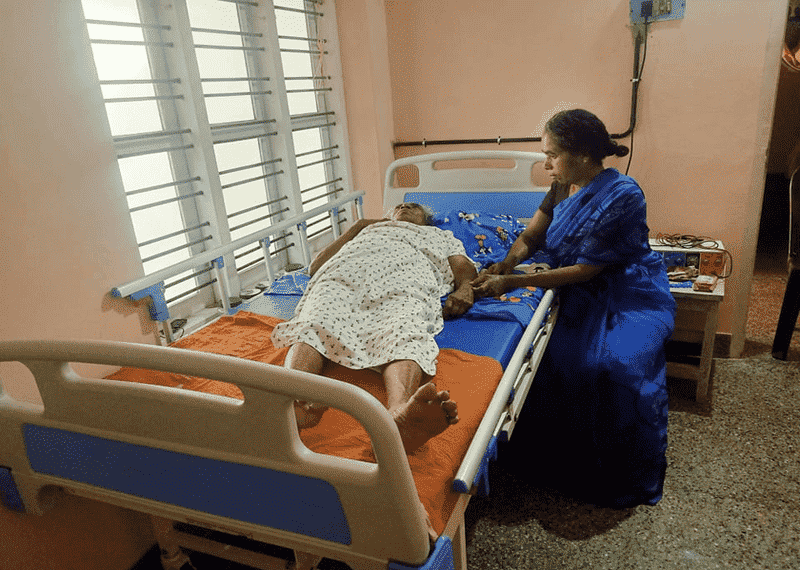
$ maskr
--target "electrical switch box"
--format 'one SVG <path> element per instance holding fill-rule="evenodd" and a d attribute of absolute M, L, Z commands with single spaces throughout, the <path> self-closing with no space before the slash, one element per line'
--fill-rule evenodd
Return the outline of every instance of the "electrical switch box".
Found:
<path fill-rule="evenodd" d="M 686 0 L 631 0 L 630 5 L 630 16 L 632 24 L 639 24 L 667 20 L 682 19 L 684 16 Z"/>

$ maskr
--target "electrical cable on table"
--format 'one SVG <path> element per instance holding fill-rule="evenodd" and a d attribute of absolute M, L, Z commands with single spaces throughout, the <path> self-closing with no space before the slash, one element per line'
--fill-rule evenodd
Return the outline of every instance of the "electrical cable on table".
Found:
<path fill-rule="evenodd" d="M 725 279 L 731 275 L 733 262 L 732 254 L 727 250 L 719 247 L 718 243 L 715 239 L 704 236 L 697 236 L 689 234 L 669 234 L 659 233 L 656 238 L 659 245 L 684 249 L 697 249 L 716 250 L 721 252 L 725 261 L 724 267 L 727 267 L 728 271 L 716 277 L 720 279 Z"/>

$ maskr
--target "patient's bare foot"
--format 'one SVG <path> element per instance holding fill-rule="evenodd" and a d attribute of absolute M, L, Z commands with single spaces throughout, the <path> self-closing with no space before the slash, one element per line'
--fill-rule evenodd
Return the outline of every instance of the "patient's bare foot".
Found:
<path fill-rule="evenodd" d="M 295 409 L 296 421 L 299 429 L 314 427 L 320 422 L 323 414 L 329 407 L 311 402 L 299 401 L 295 401 Z"/>
<path fill-rule="evenodd" d="M 423 445 L 430 439 L 459 421 L 456 401 L 450 400 L 448 391 L 437 391 L 434 383 L 428 382 L 417 390 L 406 403 L 390 411 L 396 421 L 406 452 L 410 454 Z"/>

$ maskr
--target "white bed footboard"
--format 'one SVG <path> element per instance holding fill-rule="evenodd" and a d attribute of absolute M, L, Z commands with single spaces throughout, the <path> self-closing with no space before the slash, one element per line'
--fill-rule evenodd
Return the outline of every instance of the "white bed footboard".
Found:
<path fill-rule="evenodd" d="M 44 404 L 40 406 L 18 402 L 0 389 L 0 475 L 7 497 L 17 491 L 21 505 L 27 512 L 42 513 L 41 490 L 50 486 L 169 519 L 189 522 L 305 551 L 312 545 L 316 553 L 341 560 L 396 560 L 420 565 L 430 554 L 424 516 L 396 425 L 379 401 L 359 388 L 331 379 L 232 357 L 165 347 L 102 341 L 13 341 L 0 343 L 0 361 L 19 361 L 33 373 Z M 377 465 L 310 452 L 299 439 L 293 408 L 295 399 L 314 401 L 341 409 L 360 421 L 372 439 Z M 73 362 L 136 367 L 180 373 L 236 384 L 244 394 L 244 401 L 173 388 L 78 377 L 69 364 Z"/>

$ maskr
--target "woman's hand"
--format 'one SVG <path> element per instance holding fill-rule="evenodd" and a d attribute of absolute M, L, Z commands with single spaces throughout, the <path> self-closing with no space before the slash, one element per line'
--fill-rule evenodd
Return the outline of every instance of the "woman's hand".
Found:
<path fill-rule="evenodd" d="M 472 287 L 474 295 L 480 297 L 498 297 L 514 287 L 510 283 L 510 279 L 504 275 L 497 275 L 491 274 L 487 271 L 480 274 L 476 279 L 472 281 Z"/>
<path fill-rule="evenodd" d="M 467 312 L 472 306 L 474 302 L 474 296 L 472 286 L 469 282 L 454 290 L 447 298 L 443 306 L 442 312 L 443 318 L 447 319 L 460 316 Z"/>
<path fill-rule="evenodd" d="M 514 271 L 514 266 L 509 263 L 505 261 L 500 261 L 502 262 L 495 263 L 483 270 L 480 274 L 501 275 L 505 275 L 510 274 Z"/>

